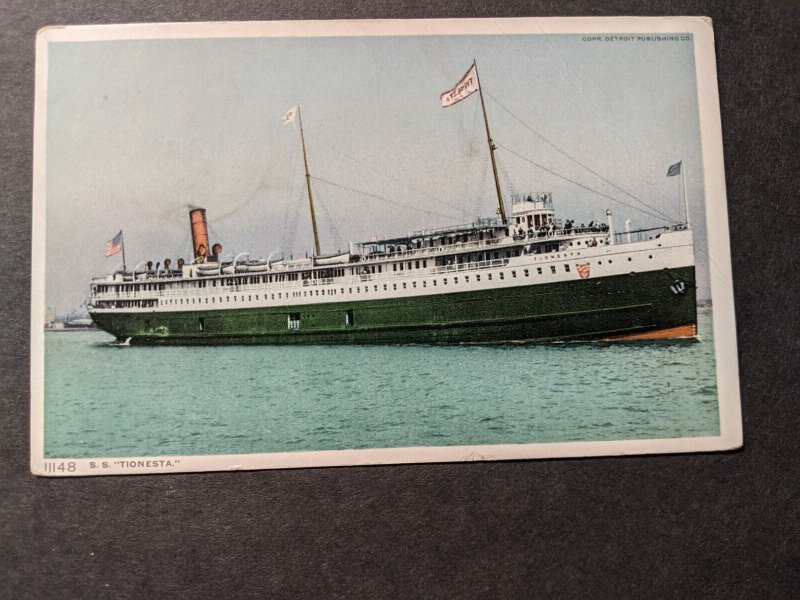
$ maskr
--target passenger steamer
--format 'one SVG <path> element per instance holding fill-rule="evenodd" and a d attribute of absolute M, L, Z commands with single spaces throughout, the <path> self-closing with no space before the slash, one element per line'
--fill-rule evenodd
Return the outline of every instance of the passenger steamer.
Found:
<path fill-rule="evenodd" d="M 488 121 L 484 119 L 499 203 L 499 218 L 486 219 L 467 225 L 419 231 L 406 236 L 352 244 L 346 253 L 323 256 L 320 252 L 302 123 L 300 131 L 316 252 L 309 259 L 243 260 L 222 261 L 220 244 L 209 245 L 205 209 L 190 211 L 194 260 L 173 270 L 167 259 L 161 268 L 129 272 L 125 269 L 92 281 L 90 315 L 97 326 L 119 340 L 137 344 L 334 344 L 357 343 L 497 343 L 569 340 L 678 338 L 696 336 L 696 296 L 692 230 L 686 223 L 649 230 L 615 230 L 611 210 L 606 210 L 607 223 L 584 226 L 556 218 L 551 192 L 513 197 L 511 219 L 506 217 Z M 449 95 L 480 91 L 479 83 L 469 92 L 474 65 Z M 286 118 L 300 120 L 297 106 Z"/>
<path fill-rule="evenodd" d="M 550 193 L 518 199 L 513 205 L 513 222 L 507 226 L 498 219 L 475 223 L 468 226 L 418 232 L 406 237 L 361 243 L 345 254 L 297 260 L 213 262 L 213 256 L 200 255 L 195 264 L 184 264 L 179 271 L 118 272 L 91 282 L 91 316 L 97 326 L 118 338 L 139 344 L 436 343 L 540 342 L 557 340 L 626 339 L 685 337 L 696 335 L 695 278 L 692 231 L 682 226 L 616 233 L 610 211 L 607 224 L 581 227 L 555 220 Z M 192 211 L 194 248 L 208 248 L 204 209 Z"/>

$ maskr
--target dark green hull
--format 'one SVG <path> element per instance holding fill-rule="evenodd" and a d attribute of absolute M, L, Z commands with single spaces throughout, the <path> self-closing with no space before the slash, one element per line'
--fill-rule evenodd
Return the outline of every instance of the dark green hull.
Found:
<path fill-rule="evenodd" d="M 401 298 L 276 307 L 174 312 L 105 312 L 91 314 L 97 326 L 121 340 L 129 339 L 132 344 L 158 345 L 269 344 L 468 343 L 534 342 L 593 339 L 632 336 L 696 325 L 695 267 L 677 269 L 510 288 Z M 289 313 L 300 313 L 300 327 L 289 329 Z M 671 287 L 682 281 L 682 292 Z"/>

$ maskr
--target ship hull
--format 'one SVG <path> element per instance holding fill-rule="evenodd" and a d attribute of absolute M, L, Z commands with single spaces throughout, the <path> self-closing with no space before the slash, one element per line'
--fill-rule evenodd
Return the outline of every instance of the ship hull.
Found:
<path fill-rule="evenodd" d="M 296 344 L 394 344 L 399 343 L 472 344 L 608 339 L 660 339 L 693 336 L 696 332 L 695 267 L 680 268 L 553 283 L 431 295 L 354 301 L 217 310 L 110 312 L 93 312 L 92 317 L 98 327 L 122 340 L 144 345 Z M 289 323 L 290 314 L 299 317 L 292 328 Z"/>

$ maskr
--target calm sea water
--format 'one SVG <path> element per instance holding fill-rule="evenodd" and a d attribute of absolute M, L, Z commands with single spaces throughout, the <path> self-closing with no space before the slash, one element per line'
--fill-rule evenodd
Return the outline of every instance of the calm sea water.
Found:
<path fill-rule="evenodd" d="M 160 348 L 113 346 L 111 337 L 101 332 L 50 332 L 46 334 L 45 418 L 45 456 L 51 458 L 228 454 L 302 450 L 635 439 L 719 435 L 718 405 L 710 311 L 700 312 L 701 341 L 483 346 L 441 346 L 191 347 Z"/>

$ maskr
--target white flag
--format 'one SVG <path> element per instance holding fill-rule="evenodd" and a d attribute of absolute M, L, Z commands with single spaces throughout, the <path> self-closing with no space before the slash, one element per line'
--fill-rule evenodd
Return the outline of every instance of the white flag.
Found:
<path fill-rule="evenodd" d="M 475 93 L 479 88 L 476 65 L 474 63 L 472 66 L 456 85 L 452 89 L 447 91 L 441 95 L 441 99 L 442 107 L 449 107 Z"/>
<path fill-rule="evenodd" d="M 294 107 L 290 108 L 287 112 L 282 118 L 282 123 L 285 124 L 294 123 L 298 111 L 298 107 L 296 104 Z"/>

